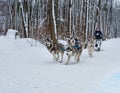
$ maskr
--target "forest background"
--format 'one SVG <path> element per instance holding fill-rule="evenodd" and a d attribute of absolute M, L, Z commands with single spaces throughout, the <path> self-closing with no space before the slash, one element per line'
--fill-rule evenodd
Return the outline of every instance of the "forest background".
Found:
<path fill-rule="evenodd" d="M 55 43 L 59 39 L 65 39 L 73 36 L 76 37 L 85 42 L 88 41 L 89 38 L 93 38 L 93 34 L 96 28 L 98 26 L 103 33 L 103 37 L 104 39 L 120 37 L 120 1 L 118 0 L 0 0 L 0 34 L 6 34 L 7 30 L 10 28 L 18 30 L 21 38 L 32 38 L 37 40 L 43 43 L 45 38 L 51 38 Z"/>

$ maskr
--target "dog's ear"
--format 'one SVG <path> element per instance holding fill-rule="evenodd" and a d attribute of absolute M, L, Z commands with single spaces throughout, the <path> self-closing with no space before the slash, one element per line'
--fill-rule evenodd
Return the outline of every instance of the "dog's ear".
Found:
<path fill-rule="evenodd" d="M 46 38 L 46 42 L 47 41 L 50 39 Z"/>
<path fill-rule="evenodd" d="M 70 40 L 74 38 L 73 36 L 69 38 L 71 39 Z"/>
<path fill-rule="evenodd" d="M 77 40 L 79 39 L 75 38 L 74 37 L 75 41 L 79 41 Z"/>
<path fill-rule="evenodd" d="M 50 42 L 50 39 L 48 38 L 46 38 L 46 41 Z"/>

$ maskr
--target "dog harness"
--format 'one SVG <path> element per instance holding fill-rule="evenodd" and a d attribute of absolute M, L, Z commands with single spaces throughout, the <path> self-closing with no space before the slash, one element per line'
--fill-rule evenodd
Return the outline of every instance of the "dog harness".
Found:
<path fill-rule="evenodd" d="M 78 49 L 82 48 L 78 45 L 74 45 L 73 48 Z"/>
<path fill-rule="evenodd" d="M 60 49 L 63 51 L 65 51 L 65 49 L 63 48 Z"/>

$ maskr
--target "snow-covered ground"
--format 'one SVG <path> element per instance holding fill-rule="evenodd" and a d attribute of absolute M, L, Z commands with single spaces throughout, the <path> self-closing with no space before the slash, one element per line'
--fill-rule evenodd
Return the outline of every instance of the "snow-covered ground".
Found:
<path fill-rule="evenodd" d="M 33 39 L 18 39 L 16 40 L 12 39 L 2 36 L 0 36 L 0 93 L 120 93 L 120 43 L 120 39 L 113 39 L 104 41 L 102 47 L 103 51 L 98 52 L 94 52 L 94 57 L 90 58 L 87 53 L 87 50 L 84 50 L 81 56 L 81 59 L 79 63 L 75 62 L 73 57 L 72 59 L 71 59 L 69 64 L 68 65 L 64 65 L 64 63 L 67 59 L 64 56 L 64 61 L 63 63 L 55 62 L 52 57 L 52 56 L 45 47 L 45 46 L 37 42 L 36 44 Z M 35 43 L 32 47 L 31 43 Z"/>

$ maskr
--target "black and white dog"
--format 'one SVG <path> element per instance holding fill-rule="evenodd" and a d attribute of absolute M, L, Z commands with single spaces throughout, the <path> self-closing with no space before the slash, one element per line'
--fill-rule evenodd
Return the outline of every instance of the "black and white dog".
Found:
<path fill-rule="evenodd" d="M 68 47 L 66 49 L 66 53 L 68 58 L 66 64 L 65 62 L 66 66 L 69 62 L 71 57 L 72 56 L 74 55 L 75 57 L 75 59 L 78 63 L 80 60 L 80 56 L 82 52 L 82 45 L 80 44 L 79 43 L 77 38 L 71 37 L 73 38 L 68 39 L 67 44 L 68 42 Z"/>
<path fill-rule="evenodd" d="M 65 49 L 64 51 L 65 48 L 63 47 L 65 46 L 60 43 L 55 43 L 55 44 L 52 42 L 53 41 L 47 38 L 46 41 L 46 46 L 49 51 L 53 56 L 54 60 L 58 61 L 59 59 L 59 55 L 61 55 L 61 59 L 60 62 L 62 62 L 64 53 Z"/>

